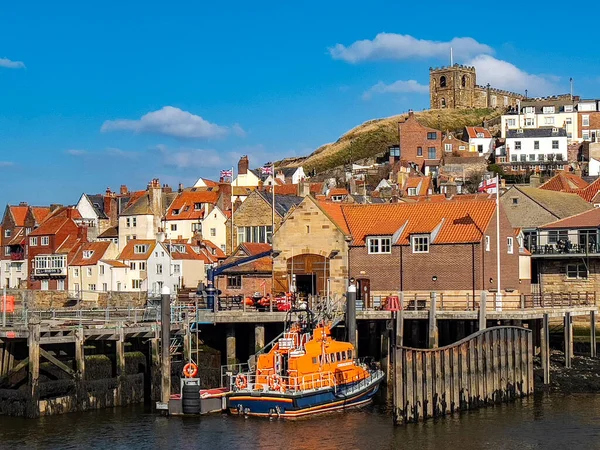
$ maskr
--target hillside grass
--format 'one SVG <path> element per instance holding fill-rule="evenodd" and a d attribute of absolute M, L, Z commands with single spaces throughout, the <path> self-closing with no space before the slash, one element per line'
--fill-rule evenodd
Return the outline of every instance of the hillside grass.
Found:
<path fill-rule="evenodd" d="M 388 146 L 398 144 L 398 122 L 405 120 L 408 115 L 404 114 L 386 118 L 371 120 L 349 131 L 333 143 L 323 145 L 305 158 L 295 158 L 289 161 L 282 161 L 283 165 L 296 166 L 302 165 L 309 174 L 314 168 L 317 173 L 335 168 L 350 162 L 355 162 L 367 158 L 373 158 L 387 151 Z M 415 113 L 418 122 L 425 126 L 446 131 L 458 132 L 466 126 L 480 126 L 484 120 L 489 120 L 502 115 L 500 110 L 486 109 L 452 110 L 427 110 Z"/>

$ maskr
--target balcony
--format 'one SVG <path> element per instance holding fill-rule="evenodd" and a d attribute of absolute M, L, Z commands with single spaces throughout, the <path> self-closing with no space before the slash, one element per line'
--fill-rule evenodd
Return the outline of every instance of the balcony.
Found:
<path fill-rule="evenodd" d="M 25 259 L 24 256 L 24 252 L 12 252 L 10 255 L 10 260 L 13 261 L 22 261 Z"/>
<path fill-rule="evenodd" d="M 524 240 L 524 246 L 531 252 L 533 257 L 566 257 L 573 256 L 580 257 L 584 255 L 600 257 L 600 243 L 598 240 L 599 235 L 596 230 L 552 230 L 548 231 L 541 231 L 539 235 L 533 234 L 526 236 Z"/>

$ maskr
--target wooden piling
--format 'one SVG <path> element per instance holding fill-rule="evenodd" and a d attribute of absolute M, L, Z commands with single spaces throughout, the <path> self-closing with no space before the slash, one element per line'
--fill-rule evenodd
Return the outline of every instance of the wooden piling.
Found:
<path fill-rule="evenodd" d="M 590 355 L 593 359 L 597 356 L 597 352 L 596 331 L 596 311 L 592 310 L 590 313 Z"/>
<path fill-rule="evenodd" d="M 40 326 L 39 319 L 36 318 L 36 320 L 32 319 L 29 326 L 28 349 L 29 353 L 28 362 L 28 390 L 29 398 L 27 399 L 26 412 L 26 416 L 29 418 L 38 418 L 40 415 L 39 400 L 40 396 L 39 389 L 40 338 Z"/>
<path fill-rule="evenodd" d="M 542 319 L 541 336 L 541 340 L 540 344 L 541 348 L 541 361 L 543 372 L 543 381 L 544 385 L 548 385 L 550 382 L 550 357 L 549 334 L 549 315 L 545 313 Z"/>
<path fill-rule="evenodd" d="M 124 404 L 124 390 L 123 385 L 125 373 L 125 340 L 122 325 L 119 325 L 117 332 L 117 339 L 115 347 L 116 353 L 116 364 L 117 386 L 117 391 L 116 406 Z"/>
<path fill-rule="evenodd" d="M 572 368 L 573 344 L 573 333 L 571 313 L 566 311 L 564 318 L 564 344 L 565 366 L 567 368 Z"/>
<path fill-rule="evenodd" d="M 438 338 L 438 329 L 437 324 L 436 313 L 437 293 L 432 291 L 431 295 L 430 308 L 428 312 L 428 348 L 437 348 L 439 343 Z"/>
<path fill-rule="evenodd" d="M 480 295 L 480 302 L 478 318 L 479 324 L 479 330 L 484 330 L 487 326 L 486 312 L 487 306 L 487 293 L 486 291 L 482 291 Z"/>

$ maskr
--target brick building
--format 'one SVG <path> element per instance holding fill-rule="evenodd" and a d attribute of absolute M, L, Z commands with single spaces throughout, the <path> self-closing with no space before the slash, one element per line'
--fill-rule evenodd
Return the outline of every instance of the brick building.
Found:
<path fill-rule="evenodd" d="M 458 201 L 427 203 L 371 205 L 348 205 L 342 209 L 352 237 L 349 249 L 349 276 L 357 279 L 363 299 L 368 303 L 370 295 L 388 295 L 402 291 L 406 293 L 435 291 L 450 294 L 461 294 L 468 293 L 475 295 L 484 290 L 492 291 L 497 289 L 496 250 L 496 206 L 494 200 Z M 501 287 L 503 291 L 529 293 L 529 279 L 520 278 L 520 250 L 514 231 L 503 210 L 501 209 L 500 225 Z"/>
<path fill-rule="evenodd" d="M 594 143 L 600 142 L 600 106 L 599 108 L 600 101 L 596 100 L 580 100 L 577 105 L 578 125 L 577 136 L 578 140 Z"/>
<path fill-rule="evenodd" d="M 522 94 L 496 89 L 489 86 L 479 86 L 476 82 L 476 67 L 454 64 L 453 66 L 434 68 L 430 68 L 430 109 L 485 108 L 503 108 L 514 107 L 523 98 Z"/>
<path fill-rule="evenodd" d="M 216 288 L 222 291 L 222 296 L 236 296 L 241 295 L 245 297 L 252 296 L 256 291 L 263 295 L 272 292 L 272 270 L 273 266 L 272 259 L 270 256 L 261 258 L 249 263 L 227 269 L 223 273 L 216 281 Z M 271 245 L 263 243 L 251 243 L 247 242 L 239 245 L 232 254 L 222 264 L 227 264 L 243 258 L 260 254 L 271 250 Z"/>
<path fill-rule="evenodd" d="M 50 214 L 46 220 L 35 230 L 29 233 L 27 245 L 28 250 L 26 258 L 29 269 L 28 289 L 47 290 L 65 290 L 67 286 L 68 270 L 68 265 L 72 260 L 82 243 L 87 242 L 87 227 L 78 225 L 74 219 L 81 219 L 79 212 L 73 208 L 67 207 L 58 209 Z"/>
<path fill-rule="evenodd" d="M 441 131 L 421 125 L 415 117 L 413 112 L 410 110 L 407 118 L 404 122 L 399 122 L 400 159 L 415 164 L 425 175 L 439 165 L 443 154 L 442 149 L 442 135 Z"/>

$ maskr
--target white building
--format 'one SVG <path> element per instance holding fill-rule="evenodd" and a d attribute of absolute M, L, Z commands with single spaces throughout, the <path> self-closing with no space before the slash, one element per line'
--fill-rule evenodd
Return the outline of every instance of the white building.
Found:
<path fill-rule="evenodd" d="M 548 127 L 550 128 L 526 129 L 508 130 L 506 137 L 506 152 L 510 162 L 527 163 L 533 165 L 543 165 L 548 162 L 559 161 L 557 169 L 562 169 L 560 161 L 567 163 L 567 137 L 565 129 Z"/>
<path fill-rule="evenodd" d="M 196 288 L 200 282 L 206 282 L 206 278 L 205 255 L 201 252 L 200 247 L 189 244 L 175 244 L 171 245 L 167 245 L 173 261 L 173 271 L 180 275 L 180 288 Z"/>
<path fill-rule="evenodd" d="M 200 233 L 207 238 L 209 230 L 205 227 L 216 228 L 221 228 L 218 233 L 223 234 L 223 244 L 225 241 L 224 234 L 225 215 L 215 206 L 219 198 L 219 192 L 216 190 L 196 190 L 193 188 L 180 193 L 170 205 L 165 216 L 165 228 L 164 235 L 165 241 L 174 240 L 182 240 L 189 242 L 192 237 Z M 210 224 L 206 225 L 203 222 L 210 217 Z M 221 225 L 217 224 L 221 218 Z"/>
<path fill-rule="evenodd" d="M 523 100 L 514 112 L 501 116 L 501 137 L 506 138 L 508 130 L 525 129 L 534 129 L 548 127 L 564 128 L 569 143 L 573 141 L 579 141 L 577 134 L 578 127 L 577 123 L 578 119 L 577 111 L 575 109 L 574 102 L 569 96 L 559 97 L 540 99 Z"/>
<path fill-rule="evenodd" d="M 463 139 L 468 139 L 469 151 L 480 155 L 489 154 L 494 150 L 494 140 L 489 130 L 482 127 L 465 127 L 463 134 Z"/>
<path fill-rule="evenodd" d="M 98 292 L 108 292 L 111 288 L 106 276 L 107 275 L 105 266 L 99 263 L 101 259 L 111 259 L 116 257 L 118 252 L 117 247 L 113 242 L 90 242 L 84 243 L 80 246 L 68 267 L 68 290 L 82 300 L 94 301 L 98 301 Z"/>

